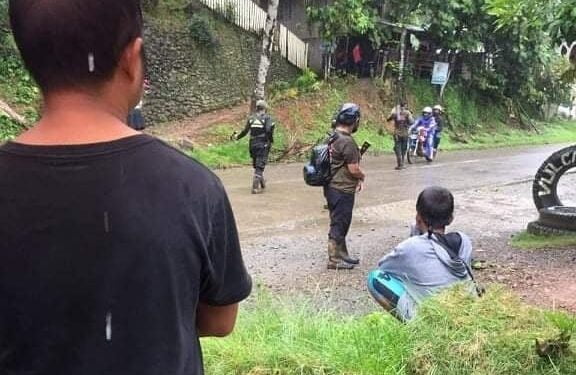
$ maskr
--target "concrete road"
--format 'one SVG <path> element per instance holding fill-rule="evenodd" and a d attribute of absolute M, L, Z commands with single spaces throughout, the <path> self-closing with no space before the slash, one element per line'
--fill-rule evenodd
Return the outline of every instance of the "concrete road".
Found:
<path fill-rule="evenodd" d="M 366 188 L 358 197 L 357 206 L 358 212 L 370 207 L 408 200 L 413 200 L 424 187 L 432 185 L 442 185 L 456 192 L 491 186 L 501 186 L 531 179 L 541 164 L 550 154 L 566 145 L 512 148 L 478 151 L 470 151 L 441 153 L 435 163 L 427 163 L 422 160 L 402 171 L 393 170 L 395 161 L 393 156 L 369 157 L 363 161 L 363 167 L 367 175 Z M 302 163 L 271 165 L 266 172 L 268 187 L 266 193 L 261 195 L 251 195 L 250 190 L 252 170 L 248 168 L 229 169 L 218 172 L 228 190 L 235 212 L 239 228 L 243 238 L 279 230 L 283 232 L 324 225 L 327 219 L 326 214 L 321 208 L 323 204 L 322 189 L 305 186 L 302 175 Z M 574 190 L 573 178 L 567 177 L 570 183 L 563 183 L 563 190 Z"/>

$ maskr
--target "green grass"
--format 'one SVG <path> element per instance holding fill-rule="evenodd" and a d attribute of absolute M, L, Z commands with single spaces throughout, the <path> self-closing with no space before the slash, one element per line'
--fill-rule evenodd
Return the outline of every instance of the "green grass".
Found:
<path fill-rule="evenodd" d="M 530 145 L 555 144 L 576 142 L 576 122 L 562 121 L 548 124 L 540 124 L 538 127 L 540 134 L 534 132 L 510 128 L 502 125 L 491 128 L 482 129 L 466 138 L 466 143 L 458 142 L 450 138 L 449 132 L 443 137 L 441 148 L 445 151 L 472 149 L 483 149 Z"/>
<path fill-rule="evenodd" d="M 535 351 L 535 339 L 555 339 L 561 331 L 574 332 L 576 319 L 561 312 L 547 312 L 525 305 L 509 293 L 494 286 L 480 299 L 468 297 L 460 287 L 424 304 L 417 320 L 405 325 L 398 322 L 387 313 L 377 312 L 361 317 L 343 314 L 330 310 L 320 310 L 305 300 L 291 299 L 281 301 L 270 298 L 266 293 L 259 293 L 255 301 L 248 303 L 242 310 L 235 333 L 226 339 L 203 339 L 207 374 L 298 375 L 304 374 L 317 375 L 356 374 L 360 375 L 415 374 L 475 374 L 479 375 L 518 374 L 576 374 L 576 357 L 572 355 L 558 358 L 539 358 Z"/>
<path fill-rule="evenodd" d="M 513 247 L 517 248 L 530 250 L 547 249 L 570 248 L 576 247 L 576 235 L 572 236 L 571 235 L 563 236 L 543 236 L 531 234 L 524 231 L 514 236 L 510 242 Z"/>

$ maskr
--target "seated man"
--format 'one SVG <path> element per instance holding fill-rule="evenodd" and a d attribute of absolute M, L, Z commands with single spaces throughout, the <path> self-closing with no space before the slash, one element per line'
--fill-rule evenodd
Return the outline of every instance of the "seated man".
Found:
<path fill-rule="evenodd" d="M 474 281 L 471 270 L 472 250 L 471 240 L 464 234 L 458 232 L 446 233 L 446 228 L 453 221 L 454 201 L 453 195 L 447 189 L 439 187 L 431 187 L 426 189 L 419 195 L 416 207 L 417 212 L 415 229 L 412 237 L 403 242 L 379 262 L 379 268 L 370 273 L 368 280 L 369 291 L 379 304 L 402 321 L 413 319 L 419 302 L 445 288 L 462 281 Z"/>

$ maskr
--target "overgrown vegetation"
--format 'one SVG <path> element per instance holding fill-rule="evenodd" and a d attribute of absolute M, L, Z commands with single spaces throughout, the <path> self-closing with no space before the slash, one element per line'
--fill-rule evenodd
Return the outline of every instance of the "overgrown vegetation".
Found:
<path fill-rule="evenodd" d="M 438 58 L 451 63 L 453 67 L 459 62 L 464 62 L 473 74 L 466 82 L 473 90 L 502 103 L 510 103 L 511 110 L 524 116 L 543 117 L 543 108 L 552 103 L 560 103 L 569 99 L 569 85 L 562 78 L 574 77 L 576 74 L 566 74 L 566 60 L 557 54 L 556 48 L 562 40 L 570 42 L 575 41 L 574 12 L 574 1 L 550 0 L 399 0 L 376 1 L 356 0 L 337 0 L 329 6 L 311 7 L 308 12 L 310 21 L 317 24 L 325 40 L 333 41 L 340 37 L 364 35 L 371 39 L 375 48 L 380 48 L 384 37 L 388 45 L 398 43 L 398 37 L 386 25 L 377 22 L 377 14 L 387 21 L 399 24 L 412 24 L 423 27 L 426 31 L 426 39 L 431 41 L 441 52 Z"/>
<path fill-rule="evenodd" d="M 306 73 L 294 82 L 277 84 L 271 91 L 272 112 L 278 123 L 277 128 L 282 134 L 282 142 L 275 142 L 272 152 L 271 160 L 300 160 L 308 156 L 308 148 L 324 138 L 337 108 L 344 102 L 357 100 L 363 109 L 362 126 L 355 136 L 358 142 L 369 141 L 372 145 L 371 154 L 392 153 L 391 125 L 384 122 L 394 102 L 386 103 L 382 99 L 393 98 L 385 85 L 363 84 L 352 78 L 326 83 L 320 83 L 310 78 L 310 73 Z M 576 141 L 576 122 L 558 122 L 538 125 L 539 134 L 532 129 L 524 129 L 517 125 L 507 123 L 507 114 L 502 106 L 464 86 L 454 85 L 446 90 L 445 104 L 451 127 L 446 130 L 441 147 L 444 151 L 569 142 Z M 232 132 L 241 128 L 243 123 L 215 126 L 200 141 L 192 155 L 211 167 L 225 167 L 250 163 L 247 144 L 229 141 L 229 137 Z M 437 92 L 428 82 L 414 79 L 409 81 L 409 103 L 417 117 L 422 107 L 436 104 Z"/>
<path fill-rule="evenodd" d="M 525 305 L 511 294 L 497 287 L 491 287 L 486 295 L 480 299 L 471 297 L 458 288 L 427 302 L 422 308 L 418 319 L 404 326 L 386 313 L 378 312 L 362 317 L 346 315 L 329 310 L 321 310 L 304 300 L 279 301 L 260 291 L 255 302 L 250 303 L 242 310 L 236 332 L 227 339 L 206 339 L 203 343 L 208 374 L 311 375 L 361 374 L 366 375 L 407 374 L 476 374 L 480 375 L 517 374 L 570 374 L 576 372 L 576 357 L 572 354 L 542 359 L 536 352 L 535 341 L 555 340 L 561 333 L 572 334 L 576 326 L 575 317 L 559 312 L 547 312 Z"/>
<path fill-rule="evenodd" d="M 25 70 L 19 57 L 12 37 L 9 31 L 7 15 L 7 0 L 0 0 L 0 100 L 5 102 L 20 114 L 24 116 L 28 122 L 34 121 L 37 117 L 37 110 L 39 98 L 39 90 L 31 78 Z M 22 131 L 23 127 L 7 117 L 0 114 L 0 142 L 12 139 Z"/>
<path fill-rule="evenodd" d="M 513 237 L 511 240 L 511 245 L 517 248 L 529 250 L 551 249 L 566 248 L 572 248 L 576 247 L 576 235 L 572 236 L 544 236 L 534 235 L 527 232 L 521 232 Z"/>
<path fill-rule="evenodd" d="M 212 26 L 208 20 L 204 17 L 195 13 L 190 19 L 189 24 L 189 28 L 190 34 L 194 40 L 204 47 L 213 48 L 218 47 L 219 43 L 217 36 L 216 36 Z"/>

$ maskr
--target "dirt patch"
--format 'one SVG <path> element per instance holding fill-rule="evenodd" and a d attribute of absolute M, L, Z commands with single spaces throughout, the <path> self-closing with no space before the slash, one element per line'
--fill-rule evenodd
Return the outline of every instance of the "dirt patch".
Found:
<path fill-rule="evenodd" d="M 271 113 L 286 132 L 288 139 L 284 154 L 289 155 L 305 151 L 308 145 L 304 145 L 303 140 L 306 134 L 318 127 L 320 120 L 328 128 L 331 118 L 321 119 L 318 113 L 325 113 L 331 97 L 330 89 L 324 89 L 318 92 L 305 94 L 298 97 L 285 99 L 274 104 Z M 146 132 L 166 140 L 176 145 L 190 147 L 194 144 L 199 145 L 215 144 L 224 141 L 219 137 L 214 135 L 212 130 L 215 126 L 224 124 L 235 125 L 240 129 L 248 114 L 248 103 L 243 103 L 236 106 L 203 114 L 193 118 L 168 123 L 148 128 Z M 388 132 L 393 131 L 393 125 L 386 122 L 386 118 L 392 105 L 388 103 L 393 99 L 382 90 L 376 86 L 368 79 L 362 79 L 347 87 L 347 94 L 343 101 L 353 101 L 361 106 L 365 123 L 370 124 Z"/>
<path fill-rule="evenodd" d="M 357 210 L 349 241 L 351 252 L 361 258 L 361 265 L 354 270 L 337 272 L 326 270 L 326 222 L 297 231 L 281 232 L 261 238 L 253 238 L 244 243 L 245 255 L 248 266 L 255 279 L 276 294 L 305 294 L 319 304 L 334 307 L 350 313 L 364 313 L 378 309 L 366 291 L 365 280 L 367 273 L 376 267 L 378 260 L 403 240 L 407 238 L 409 225 L 414 215 L 414 201 L 404 201 Z M 546 308 L 558 308 L 576 313 L 576 275 L 573 271 L 576 266 L 576 249 L 551 249 L 543 251 L 530 251 L 514 249 L 508 244 L 512 235 L 524 229 L 527 223 L 536 215 L 529 194 L 518 194 L 530 191 L 530 182 L 501 187 L 486 188 L 456 193 L 456 221 L 451 229 L 465 231 L 473 240 L 476 260 L 482 260 L 487 268 L 475 272 L 480 282 L 488 286 L 493 283 L 502 284 L 512 289 L 527 302 Z M 320 201 L 314 209 L 322 210 Z"/>
<path fill-rule="evenodd" d="M 249 103 L 243 103 L 236 106 L 202 114 L 196 117 L 179 121 L 171 122 L 156 126 L 150 127 L 146 130 L 146 133 L 153 135 L 172 143 L 177 144 L 206 144 L 212 141 L 208 136 L 208 130 L 216 125 L 229 124 L 241 124 L 246 118 L 249 112 Z"/>

